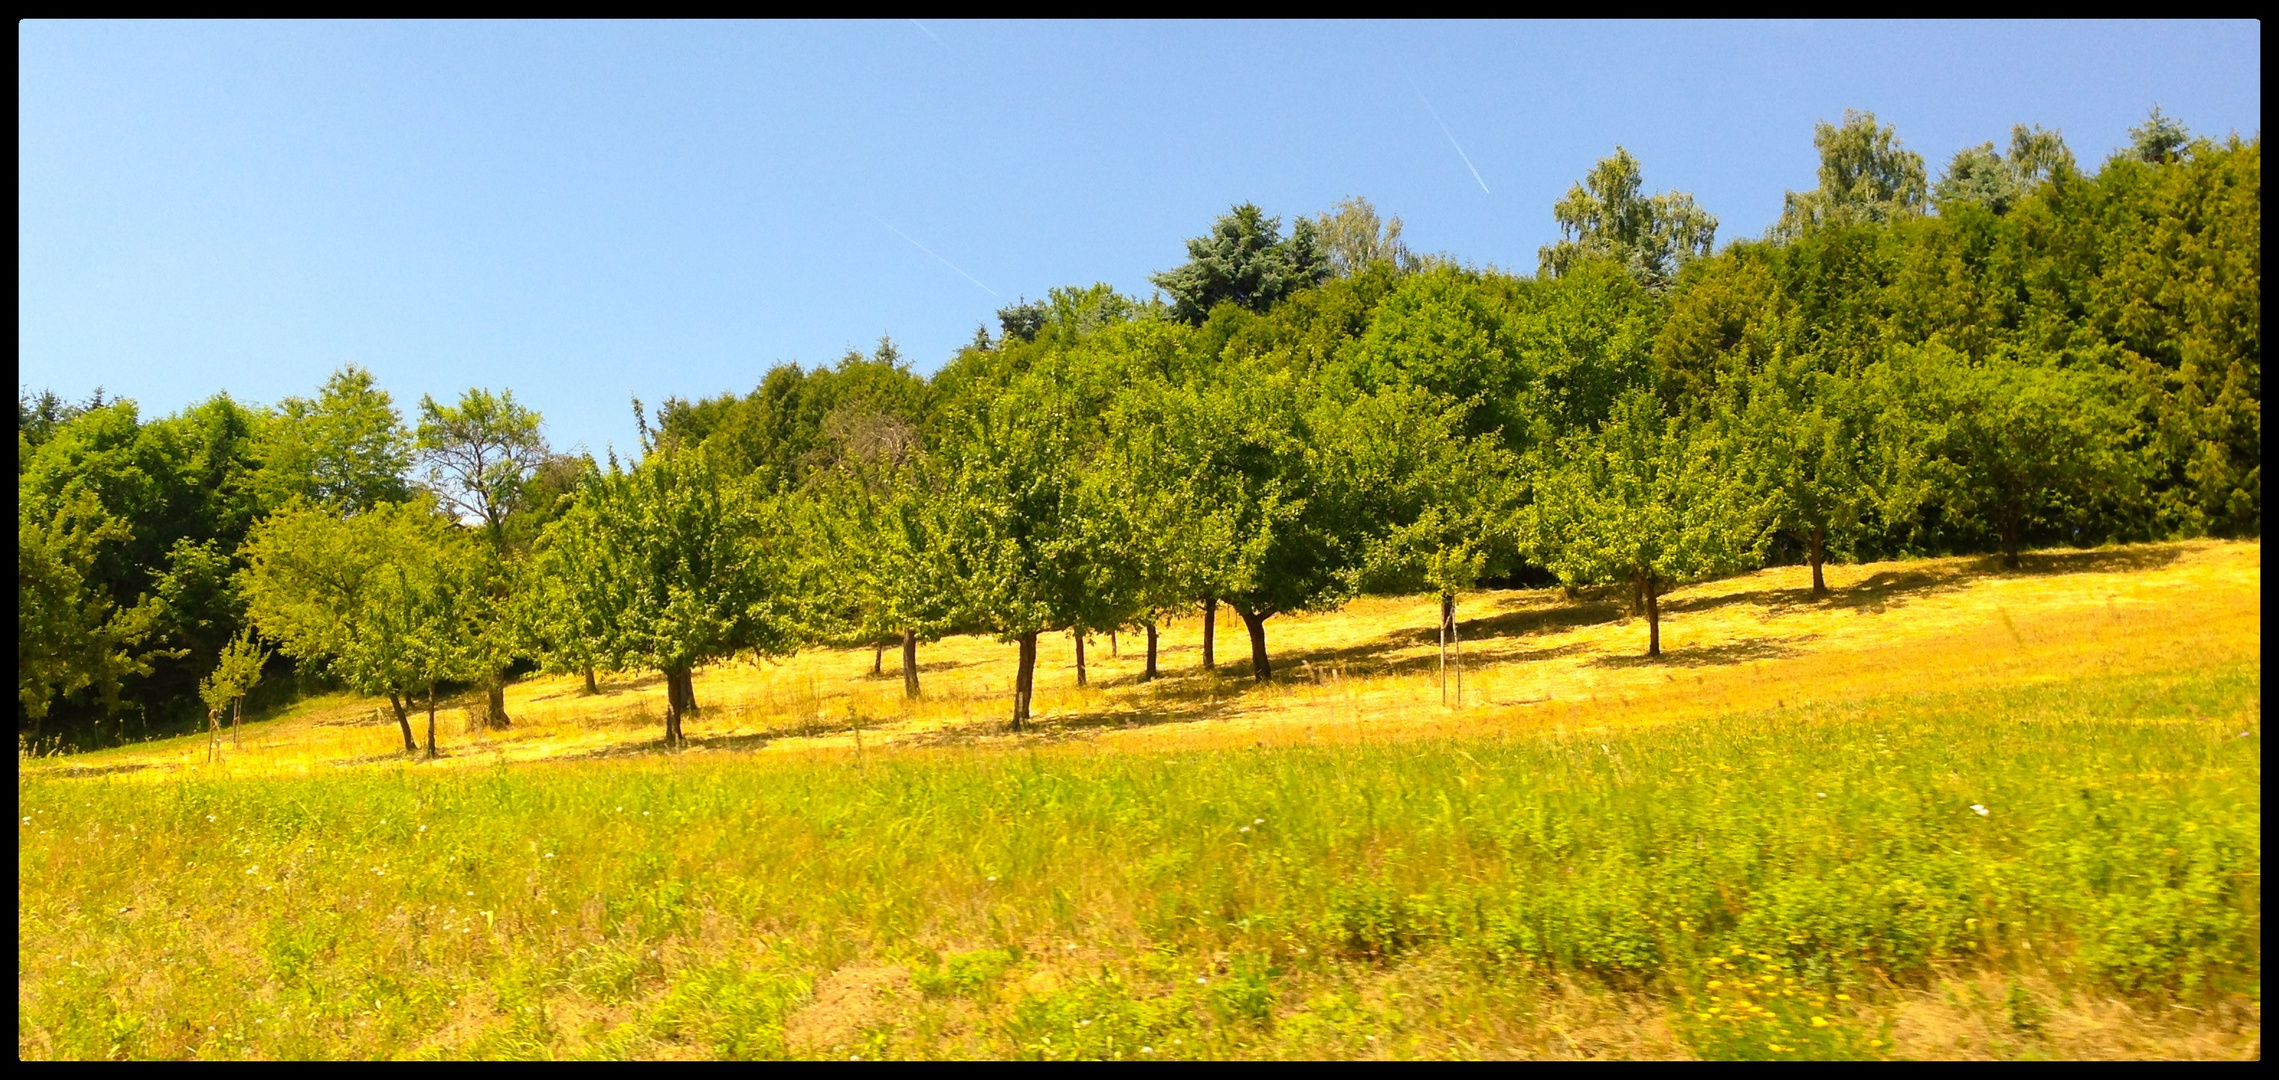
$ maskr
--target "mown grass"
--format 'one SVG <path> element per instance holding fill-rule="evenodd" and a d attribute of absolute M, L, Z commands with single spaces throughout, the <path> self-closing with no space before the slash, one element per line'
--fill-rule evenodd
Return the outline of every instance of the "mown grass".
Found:
<path fill-rule="evenodd" d="M 1939 691 L 1931 670 L 1917 693 L 1722 713 L 1681 723 L 1193 749 L 1064 741 L 753 755 L 695 754 L 441 770 L 390 764 L 309 777 L 193 774 L 156 782 L 19 771 L 19 1054 L 25 1057 L 729 1056 L 1322 1057 L 1577 1055 L 1748 1057 L 2257 1055 L 2260 1047 L 2260 660 Z"/>

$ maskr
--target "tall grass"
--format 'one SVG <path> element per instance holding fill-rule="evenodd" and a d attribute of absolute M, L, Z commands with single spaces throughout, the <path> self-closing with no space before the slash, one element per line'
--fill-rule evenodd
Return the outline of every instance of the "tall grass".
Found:
<path fill-rule="evenodd" d="M 982 1055 L 1020 1057 L 1369 1056 L 1603 1053 L 1821 1057 L 1932 1053 L 2119 1052 L 2057 1031 L 2067 1010 L 2096 1000 L 2230 1018 L 2247 1033 L 2203 1047 L 2237 1054 L 2260 1027 L 2260 665 L 2258 662 L 1732 713 L 1680 726 L 1178 751 L 1049 744 L 750 757 L 703 754 L 439 771 L 392 765 L 308 778 L 67 779 L 19 771 L 19 1053 L 27 1057 L 177 1057 Z M 1909 1003 L 1956 979 L 1997 981 L 2000 1040 L 1959 1050 Z"/>

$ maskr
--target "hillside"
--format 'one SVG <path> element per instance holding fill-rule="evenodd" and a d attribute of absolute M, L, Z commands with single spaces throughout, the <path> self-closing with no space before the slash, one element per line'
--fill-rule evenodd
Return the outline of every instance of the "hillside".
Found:
<path fill-rule="evenodd" d="M 1266 624 L 1278 682 L 1261 688 L 1248 677 L 1242 624 L 1222 611 L 1216 674 L 1200 670 L 1200 621 L 1191 615 L 1162 634 L 1159 681 L 1141 685 L 1143 640 L 1097 638 L 1088 649 L 1088 686 L 1075 687 L 1073 640 L 1065 633 L 1040 645 L 1037 709 L 1044 739 L 1086 738 L 1137 748 L 1529 731 L 1666 721 L 1742 710 L 2075 677 L 2113 669 L 2160 670 L 2254 660 L 2260 653 L 2260 544 L 2205 542 L 2030 553 L 2021 572 L 2004 574 L 1994 556 L 1829 567 L 1831 599 L 1811 601 L 1803 567 L 1779 567 L 1676 591 L 1665 601 L 1664 658 L 1643 657 L 1644 621 L 1629 617 L 1620 596 L 1572 600 L 1557 589 L 1467 594 L 1458 612 L 1464 707 L 1442 707 L 1431 598 L 1363 598 L 1336 612 L 1278 618 Z M 986 638 L 960 637 L 920 648 L 922 700 L 904 701 L 897 650 L 889 647 L 876 676 L 871 650 L 810 650 L 788 661 L 715 665 L 694 680 L 703 714 L 688 725 L 695 751 L 794 752 L 864 746 L 1017 740 L 1002 729 L 1013 680 L 1013 647 Z M 462 699 L 444 701 L 438 712 L 444 758 L 422 769 L 658 751 L 664 684 L 652 672 L 602 678 L 599 696 L 585 696 L 576 677 L 523 679 L 507 693 L 512 729 L 469 732 Z M 259 773 L 400 762 L 400 742 L 382 700 L 333 697 L 304 703 L 244 727 L 241 747 L 225 749 L 218 771 Z M 33 771 L 207 770 L 202 735 L 56 759 Z"/>
<path fill-rule="evenodd" d="M 1084 690 L 1058 665 L 1032 736 L 1002 732 L 1007 647 L 966 638 L 925 651 L 927 698 L 906 707 L 894 669 L 847 650 L 703 671 L 690 750 L 657 747 L 657 687 L 627 679 L 585 698 L 571 679 L 517 684 L 513 730 L 473 737 L 451 716 L 442 761 L 407 762 L 367 700 L 315 701 L 250 726 L 213 766 L 195 738 L 18 765 L 19 1055 L 26 1058 L 632 1058 L 2255 1057 L 2260 1055 L 2260 547 L 2213 542 L 2040 553 L 2012 573 L 1975 558 L 1836 568 L 1833 599 L 1812 602 L 1791 568 L 1686 589 L 1670 599 L 1662 660 L 1640 659 L 1641 627 L 1610 602 L 1523 591 L 1467 599 L 1465 707 L 1439 705 L 1429 603 L 1381 598 L 1273 626 L 1281 684 L 1196 674 L 1193 626 L 1171 635 L 1162 683 L 1136 687 L 1133 657 L 1099 655 Z"/>

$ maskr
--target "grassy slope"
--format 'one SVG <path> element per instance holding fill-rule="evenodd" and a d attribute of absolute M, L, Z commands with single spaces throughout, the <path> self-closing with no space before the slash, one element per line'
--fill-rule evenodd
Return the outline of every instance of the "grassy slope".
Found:
<path fill-rule="evenodd" d="M 19 1049 L 24 1056 L 513 1054 L 1484 1055 L 2246 1054 L 2260 1050 L 2260 547 L 2202 543 L 2043 556 L 2021 576 L 1961 560 L 1840 570 L 1836 602 L 1808 603 L 1786 569 L 1687 591 L 1674 600 L 1661 664 L 1631 657 L 1643 627 L 1550 594 L 1502 594 L 1472 604 L 1466 710 L 1441 710 L 1430 674 L 1429 603 L 1367 600 L 1337 614 L 1271 624 L 1290 684 L 1262 690 L 1198 674 L 1131 687 L 1131 660 L 1095 662 L 1095 687 L 1042 701 L 1061 738 L 1016 740 L 991 734 L 1005 647 L 967 640 L 929 648 L 929 700 L 909 707 L 850 652 L 706 673 L 712 745 L 763 753 L 649 754 L 648 686 L 580 700 L 561 682 L 517 688 L 518 729 L 501 737 L 461 736 L 446 763 L 330 768 L 386 750 L 392 730 L 339 724 L 363 706 L 343 702 L 251 728 L 246 749 L 206 768 L 201 743 L 155 744 L 19 770 Z M 511 759 L 572 755 L 607 759 L 504 766 Z"/>

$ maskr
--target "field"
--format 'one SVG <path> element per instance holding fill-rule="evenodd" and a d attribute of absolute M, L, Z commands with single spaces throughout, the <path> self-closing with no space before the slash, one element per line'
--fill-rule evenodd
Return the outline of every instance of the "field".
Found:
<path fill-rule="evenodd" d="M 1035 735 L 1004 734 L 1012 646 L 962 638 L 922 648 L 923 699 L 905 703 L 893 650 L 875 676 L 869 649 L 727 664 L 699 673 L 691 750 L 661 752 L 661 681 L 528 679 L 510 691 L 511 730 L 471 733 L 454 702 L 442 713 L 444 759 L 409 763 L 371 701 L 315 700 L 254 723 L 210 765 L 203 737 L 19 764 L 19 1053 L 22 1057 L 2255 1057 L 2260 1055 L 2260 545 L 2206 542 L 2030 554 L 2020 572 L 1965 558 L 1830 568 L 1834 597 L 1814 602 L 1794 567 L 1684 589 L 1669 598 L 1659 661 L 1617 598 L 1509 591 L 1464 598 L 1463 705 L 1443 705 L 1430 598 L 1380 599 L 1268 624 L 1280 682 L 1252 685 L 1239 621 L 1221 623 L 1219 673 L 1199 672 L 1194 619 L 1166 633 L 1162 681 L 1137 684 L 1139 641 L 1094 641 L 1080 689 L 1065 636 L 1043 651 Z"/>

